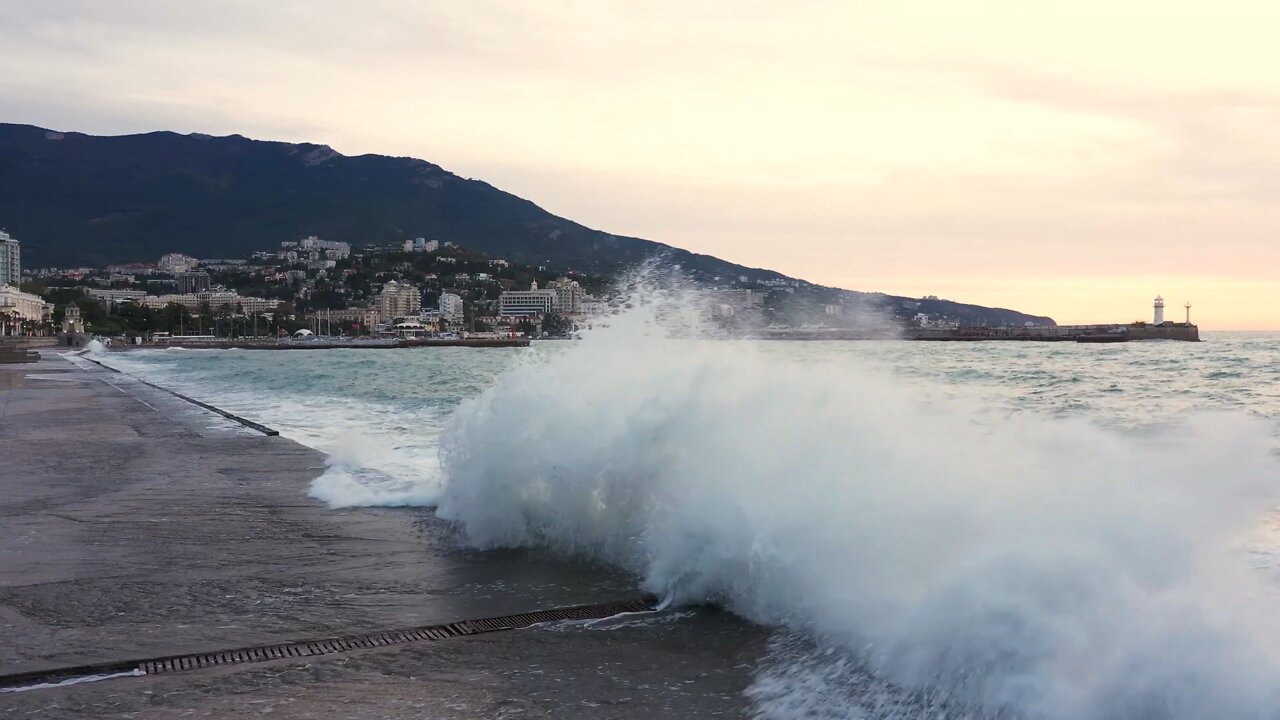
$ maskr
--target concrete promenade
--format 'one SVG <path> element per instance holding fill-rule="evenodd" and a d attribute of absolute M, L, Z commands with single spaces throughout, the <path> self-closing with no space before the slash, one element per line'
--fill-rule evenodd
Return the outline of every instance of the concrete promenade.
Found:
<path fill-rule="evenodd" d="M 448 528 L 427 511 L 406 509 L 330 510 L 306 496 L 307 484 L 323 470 L 322 455 L 286 439 L 260 434 L 119 374 L 76 365 L 46 350 L 38 364 L 0 366 L 0 672 L 7 673 L 175 653 L 200 652 L 369 630 L 385 630 L 636 596 L 634 581 L 614 573 L 525 552 L 480 553 L 456 548 Z M 0 694 L 1 717 L 230 717 L 270 712 L 277 717 L 639 717 L 737 715 L 745 711 L 741 695 L 764 634 L 729 617 L 705 614 L 676 621 L 626 624 L 609 631 L 534 629 L 332 656 Z"/>

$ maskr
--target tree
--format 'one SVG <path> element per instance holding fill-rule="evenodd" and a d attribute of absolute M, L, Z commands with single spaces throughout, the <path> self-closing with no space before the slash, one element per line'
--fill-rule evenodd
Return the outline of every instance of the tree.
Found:
<path fill-rule="evenodd" d="M 108 332 L 106 312 L 101 303 L 92 298 L 82 297 L 74 302 L 79 309 L 86 329 L 95 332 L 104 333 Z"/>
<path fill-rule="evenodd" d="M 572 323 L 561 315 L 557 313 L 549 313 L 544 316 L 542 325 L 543 331 L 548 335 L 556 337 L 568 335 L 572 330 Z"/>
<path fill-rule="evenodd" d="M 48 292 L 48 287 L 43 281 L 36 279 L 31 279 L 21 283 L 19 289 L 22 292 L 43 296 Z"/>

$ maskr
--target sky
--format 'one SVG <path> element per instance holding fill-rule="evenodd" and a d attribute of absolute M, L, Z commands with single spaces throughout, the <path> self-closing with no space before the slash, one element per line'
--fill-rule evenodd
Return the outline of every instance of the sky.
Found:
<path fill-rule="evenodd" d="M 0 0 L 0 120 L 103 135 L 167 130 L 325 143 L 343 152 L 417 156 L 523 196 L 557 214 L 609 232 L 647 238 L 833 286 L 911 296 L 930 295 L 1052 316 L 1062 324 L 1150 319 L 1152 297 L 1163 294 L 1179 320 L 1186 300 L 1202 329 L 1280 329 L 1280 41 L 1280 3 L 1242 0 L 887 1 L 627 0 L 314 0 L 307 2 L 244 0 Z"/>

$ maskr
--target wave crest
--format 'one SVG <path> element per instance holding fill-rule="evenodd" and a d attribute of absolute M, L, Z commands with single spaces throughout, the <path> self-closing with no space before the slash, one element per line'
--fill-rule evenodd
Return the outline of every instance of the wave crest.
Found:
<path fill-rule="evenodd" d="M 670 320 L 691 304 L 680 291 L 634 296 L 629 309 L 589 333 L 569 351 L 528 359 L 455 412 L 442 437 L 443 484 L 437 513 L 461 526 L 468 542 L 480 547 L 538 545 L 605 561 L 636 573 L 647 589 L 676 603 L 717 602 L 752 620 L 799 631 L 844 653 L 872 676 L 906 690 L 941 693 L 950 707 L 1028 717 L 1273 717 L 1280 671 L 1269 650 L 1280 636 L 1264 605 L 1264 588 L 1233 548 L 1269 508 L 1277 475 L 1264 422 L 1234 415 L 1191 417 L 1174 434 L 1134 437 L 1078 421 L 993 417 L 976 398 L 937 402 L 851 351 L 839 360 L 809 358 L 792 347 L 737 341 L 700 341 L 671 330 Z"/>

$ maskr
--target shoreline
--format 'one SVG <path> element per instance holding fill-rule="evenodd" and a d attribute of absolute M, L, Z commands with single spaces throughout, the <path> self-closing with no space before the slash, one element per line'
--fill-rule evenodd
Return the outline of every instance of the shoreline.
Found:
<path fill-rule="evenodd" d="M 531 341 L 521 338 L 471 338 L 467 339 L 405 339 L 389 341 L 341 342 L 309 341 L 282 342 L 275 340 L 264 341 L 250 340 L 234 340 L 199 342 L 170 341 L 161 343 L 153 342 L 140 345 L 123 344 L 111 347 L 111 351 L 125 351 L 133 349 L 162 349 L 166 348 L 197 349 L 291 350 L 364 349 L 387 350 L 438 347 L 467 347 L 482 348 L 527 347 Z"/>

